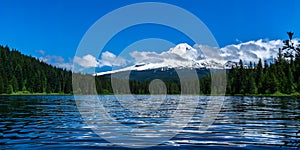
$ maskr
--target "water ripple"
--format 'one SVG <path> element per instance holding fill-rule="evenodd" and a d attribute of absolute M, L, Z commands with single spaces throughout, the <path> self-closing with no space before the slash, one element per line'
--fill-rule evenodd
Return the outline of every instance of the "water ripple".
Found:
<path fill-rule="evenodd" d="M 199 126 L 207 104 L 206 97 L 201 97 L 196 112 L 183 108 L 183 112 L 179 117 L 183 119 L 188 116 L 193 115 L 192 120 L 181 130 L 175 129 L 171 132 L 180 133 L 168 141 L 164 141 L 159 145 L 154 148 L 159 149 L 172 149 L 176 148 L 185 149 L 194 149 L 198 148 L 213 149 L 235 149 L 245 148 L 250 149 L 280 148 L 293 149 L 300 147 L 300 100 L 297 98 L 249 97 L 226 97 L 222 109 L 214 123 L 208 130 L 204 131 L 199 130 Z M 102 149 L 120 149 L 121 147 L 115 144 L 110 143 L 100 137 L 90 129 L 94 127 L 85 123 L 77 109 L 73 96 L 2 96 L 0 99 L 0 142 L 1 148 L 8 149 L 42 148 L 51 149 L 59 148 L 64 149 L 70 148 L 83 149 L 99 148 Z M 147 100 L 149 96 L 139 95 L 139 104 L 122 102 L 122 104 L 112 96 L 100 96 L 101 101 L 109 114 L 113 118 L 123 125 L 131 127 L 135 129 L 140 129 L 141 133 L 133 134 L 126 133 L 132 136 L 143 137 L 152 136 L 163 137 L 168 131 L 164 128 L 158 129 L 156 134 L 150 134 L 146 132 L 148 127 L 155 126 L 168 120 L 177 109 L 178 103 L 178 96 L 169 96 L 162 102 L 157 102 L 154 110 Z M 82 104 L 86 105 L 86 111 L 89 111 L 91 107 L 83 95 Z M 125 143 L 127 139 L 112 136 L 111 138 L 118 138 Z M 109 132 L 102 132 L 101 135 L 113 135 Z M 107 127 L 114 128 L 111 124 L 107 123 Z M 188 98 L 184 103 L 189 103 Z M 139 109 L 144 105 L 145 109 Z M 117 132 L 118 128 L 113 129 Z"/>

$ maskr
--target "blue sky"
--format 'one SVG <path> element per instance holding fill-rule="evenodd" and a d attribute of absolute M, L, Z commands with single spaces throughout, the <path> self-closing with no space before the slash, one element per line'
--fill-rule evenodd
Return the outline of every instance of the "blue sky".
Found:
<path fill-rule="evenodd" d="M 106 14 L 120 7 L 130 4 L 148 1 L 136 0 L 127 1 L 121 0 L 112 0 L 108 1 L 92 0 L 47 0 L 43 1 L 37 0 L 2 0 L 0 3 L 1 8 L 0 15 L 0 44 L 9 46 L 19 50 L 25 54 L 39 57 L 42 49 L 44 57 L 49 56 L 52 58 L 63 58 L 65 62 L 74 57 L 77 47 L 82 37 L 93 23 Z M 158 2 L 162 2 L 176 5 L 191 12 L 204 22 L 210 30 L 221 47 L 231 44 L 236 44 L 240 42 L 246 42 L 251 40 L 266 39 L 274 40 L 287 38 L 286 32 L 291 31 L 295 32 L 295 37 L 300 37 L 300 2 L 296 0 L 274 0 L 270 1 L 264 0 L 228 0 L 224 1 L 218 0 L 190 0 L 186 1 L 180 0 L 177 1 L 171 0 L 154 1 Z M 111 52 L 116 53 L 134 41 L 140 38 L 165 38 L 175 43 L 189 42 L 188 38 L 177 36 L 179 33 L 166 28 L 162 26 L 156 26 L 146 25 L 133 27 L 123 32 L 119 37 L 115 37 L 115 42 L 107 47 Z M 130 30 L 140 31 L 143 34 L 132 34 Z M 157 33 L 151 31 L 158 31 Z"/>

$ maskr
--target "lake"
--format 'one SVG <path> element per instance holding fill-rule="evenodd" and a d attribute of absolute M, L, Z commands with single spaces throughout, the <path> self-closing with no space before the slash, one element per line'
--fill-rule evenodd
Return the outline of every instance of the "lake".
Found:
<path fill-rule="evenodd" d="M 127 142 L 127 149 L 132 148 L 129 144 L 136 140 L 140 139 L 150 146 L 153 143 L 160 142 L 153 147 L 143 147 L 147 149 L 235 149 L 295 149 L 300 148 L 300 99 L 289 97 L 236 97 L 226 96 L 221 108 L 213 122 L 207 129 L 201 130 L 198 126 L 204 119 L 208 96 L 193 96 L 186 100 L 185 103 L 191 103 L 188 101 L 200 100 L 193 111 L 188 108 L 182 108 L 178 107 L 179 101 L 179 96 L 173 95 L 166 96 L 160 101 L 159 96 L 151 99 L 151 103 L 148 102 L 149 96 L 143 95 L 134 96 L 140 101 L 136 103 L 130 102 L 119 101 L 112 95 L 107 95 L 103 96 L 97 96 L 99 100 L 90 98 L 90 96 L 82 96 L 75 101 L 74 96 L 0 96 L 0 149 L 37 149 L 41 148 L 52 149 L 90 149 L 94 148 L 105 149 L 124 149 L 121 145 Z M 106 122 L 107 118 L 100 118 L 104 114 L 116 122 L 112 123 Z M 104 106 L 105 112 L 97 106 L 92 104 L 98 104 L 100 102 Z M 172 122 L 164 124 L 173 117 L 179 117 Z M 186 122 L 185 118 L 191 117 L 185 125 L 177 122 Z M 177 116 L 172 115 L 180 110 Z M 125 95 L 121 98 L 131 98 Z M 80 105 L 81 110 L 79 111 L 77 105 Z M 168 125 L 172 125 L 171 129 Z"/>

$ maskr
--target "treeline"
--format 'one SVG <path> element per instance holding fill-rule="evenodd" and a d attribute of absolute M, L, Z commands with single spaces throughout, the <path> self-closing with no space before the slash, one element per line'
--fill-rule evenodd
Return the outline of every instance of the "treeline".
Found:
<path fill-rule="evenodd" d="M 274 63 L 267 63 L 266 61 L 262 62 L 260 59 L 257 63 L 250 62 L 250 64 L 246 66 L 241 59 L 237 65 L 231 67 L 232 69 L 227 70 L 227 81 L 226 94 L 231 95 L 245 95 L 268 94 L 280 93 L 285 94 L 300 93 L 300 58 L 286 59 L 280 55 L 279 56 Z M 98 76 L 95 80 L 96 86 L 96 90 L 98 94 L 111 94 L 115 93 L 122 94 L 150 94 L 149 86 L 152 81 L 141 81 L 131 80 L 113 79 L 115 80 L 125 86 L 125 85 L 129 84 L 130 91 L 126 90 L 126 86 L 124 90 L 120 87 L 114 91 L 111 85 L 111 78 L 103 76 Z M 189 81 L 187 84 L 192 87 L 200 84 L 200 92 L 193 92 L 202 94 L 207 95 L 211 94 L 211 77 L 209 73 L 205 77 L 201 77 L 198 81 Z M 177 80 L 175 81 L 164 81 L 165 86 L 167 94 L 181 94 L 181 83 Z M 158 91 L 154 93 L 160 93 Z"/>
<path fill-rule="evenodd" d="M 97 93 L 100 94 L 206 94 L 210 93 L 210 77 L 208 74 L 207 76 L 199 78 L 199 80 L 186 79 L 182 84 L 179 79 L 180 78 L 177 79 L 173 77 L 170 81 L 170 79 L 162 78 L 158 79 L 162 82 L 158 82 L 158 83 L 153 80 L 136 80 L 132 79 L 128 81 L 129 80 L 117 78 L 110 79 L 112 78 L 104 76 L 99 76 L 95 77 L 96 89 Z M 112 86 L 112 79 L 114 83 L 119 83 L 113 87 Z M 199 89 L 201 91 L 196 91 Z"/>
<path fill-rule="evenodd" d="M 30 56 L 26 56 L 14 49 L 10 50 L 8 46 L 0 46 L 0 94 L 7 93 L 5 94 L 10 94 L 18 92 L 27 93 L 72 93 L 72 75 L 71 71 L 66 70 L 52 66 L 35 58 Z"/>
<path fill-rule="evenodd" d="M 129 80 L 114 78 L 113 81 L 118 83 L 118 85 L 114 87 L 112 85 L 112 80 L 110 77 L 104 76 L 96 76 L 77 74 L 73 76 L 74 80 L 75 81 L 83 81 L 85 82 L 74 82 L 75 85 L 72 86 L 76 89 L 74 89 L 74 94 L 150 94 L 150 91 L 149 86 L 151 82 L 152 81 L 147 81 Z M 174 80 L 175 81 L 164 81 L 164 85 L 162 86 L 157 86 L 157 88 L 153 89 L 152 90 L 153 93 L 158 94 L 180 94 L 181 92 L 180 84 L 179 82 Z M 165 86 L 165 88 L 162 87 Z"/>
<path fill-rule="evenodd" d="M 292 40 L 293 34 L 292 32 L 287 32 L 289 39 L 284 41 L 284 46 L 278 50 L 278 56 L 273 63 L 268 64 L 265 60 L 264 65 L 260 59 L 256 65 L 251 63 L 245 68 L 243 64 L 242 60 L 228 72 L 227 93 L 232 95 L 239 94 L 271 94 L 278 93 L 291 94 L 293 93 L 299 96 L 300 90 L 300 44 L 296 45 Z"/>
<path fill-rule="evenodd" d="M 279 58 L 275 60 L 275 63 L 268 64 L 266 61 L 263 64 L 261 60 L 258 61 L 257 65 L 251 65 L 251 64 L 247 67 L 244 66 L 242 61 L 240 60 L 239 64 L 229 70 L 228 75 L 228 79 L 226 93 L 231 95 L 240 94 L 270 94 L 279 93 L 290 94 L 300 92 L 300 83 L 299 76 L 300 74 L 299 63 L 296 63 L 295 60 L 291 59 L 289 61 L 279 57 Z"/>
<path fill-rule="evenodd" d="M 86 75 L 78 73 L 75 74 L 70 71 L 52 66 L 33 57 L 24 55 L 16 50 L 11 50 L 7 47 L 0 46 L 0 94 L 10 94 L 19 92 L 24 93 L 58 93 L 91 94 L 150 94 L 151 92 L 157 94 L 179 94 L 183 93 L 190 94 L 198 93 L 208 95 L 211 93 L 211 76 L 209 72 L 204 75 L 199 76 L 199 80 L 194 80 L 186 79 L 182 84 L 179 79 L 169 78 L 166 80 L 163 79 L 164 84 L 155 86 L 151 90 L 151 80 L 129 80 L 118 78 L 114 78 L 115 82 L 119 83 L 117 87 L 112 88 L 111 78 L 106 76 L 98 76 Z M 273 63 L 262 62 L 261 60 L 249 64 L 245 66 L 242 60 L 237 64 L 227 71 L 227 81 L 226 94 L 230 95 L 243 94 L 241 95 L 271 94 L 278 93 L 299 95 L 300 91 L 300 46 L 293 43 L 292 39 L 293 33 L 289 32 L 289 40 L 284 40 L 284 46 L 279 49 L 278 56 Z M 72 86 L 72 74 L 74 82 Z M 183 87 L 192 87 L 190 88 L 182 88 Z M 197 91 L 199 86 L 199 91 Z"/>

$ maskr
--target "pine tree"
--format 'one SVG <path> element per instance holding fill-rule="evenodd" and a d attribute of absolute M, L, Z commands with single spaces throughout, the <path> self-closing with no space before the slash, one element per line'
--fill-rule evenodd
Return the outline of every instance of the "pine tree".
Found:
<path fill-rule="evenodd" d="M 263 83 L 263 71 L 261 59 L 259 59 L 256 70 L 255 81 L 257 86 L 258 92 L 259 93 L 261 94 L 264 93 L 263 85 L 262 81 Z"/>
<path fill-rule="evenodd" d="M 4 93 L 4 83 L 2 77 L 0 75 L 0 94 Z"/>
<path fill-rule="evenodd" d="M 298 80 L 296 84 L 296 90 L 299 94 L 300 92 L 300 81 L 298 77 Z"/>
<path fill-rule="evenodd" d="M 289 67 L 288 65 L 287 74 L 287 78 L 286 89 L 286 93 L 290 94 L 296 91 L 294 91 L 295 89 L 295 87 L 293 79 L 294 79 L 291 69 L 290 65 Z"/>
<path fill-rule="evenodd" d="M 249 69 L 253 69 L 253 65 L 251 60 L 249 64 Z"/>
<path fill-rule="evenodd" d="M 251 94 L 256 94 L 257 93 L 257 89 L 255 81 L 254 74 L 251 72 L 250 72 L 247 77 L 247 81 L 246 88 L 247 89 L 246 93 Z"/>
<path fill-rule="evenodd" d="M 13 75 L 10 82 L 13 88 L 14 93 L 15 92 L 19 91 L 18 83 L 16 77 Z"/>
<path fill-rule="evenodd" d="M 13 92 L 13 85 L 12 87 L 11 83 L 9 83 L 6 90 L 6 94 L 12 94 Z"/>

